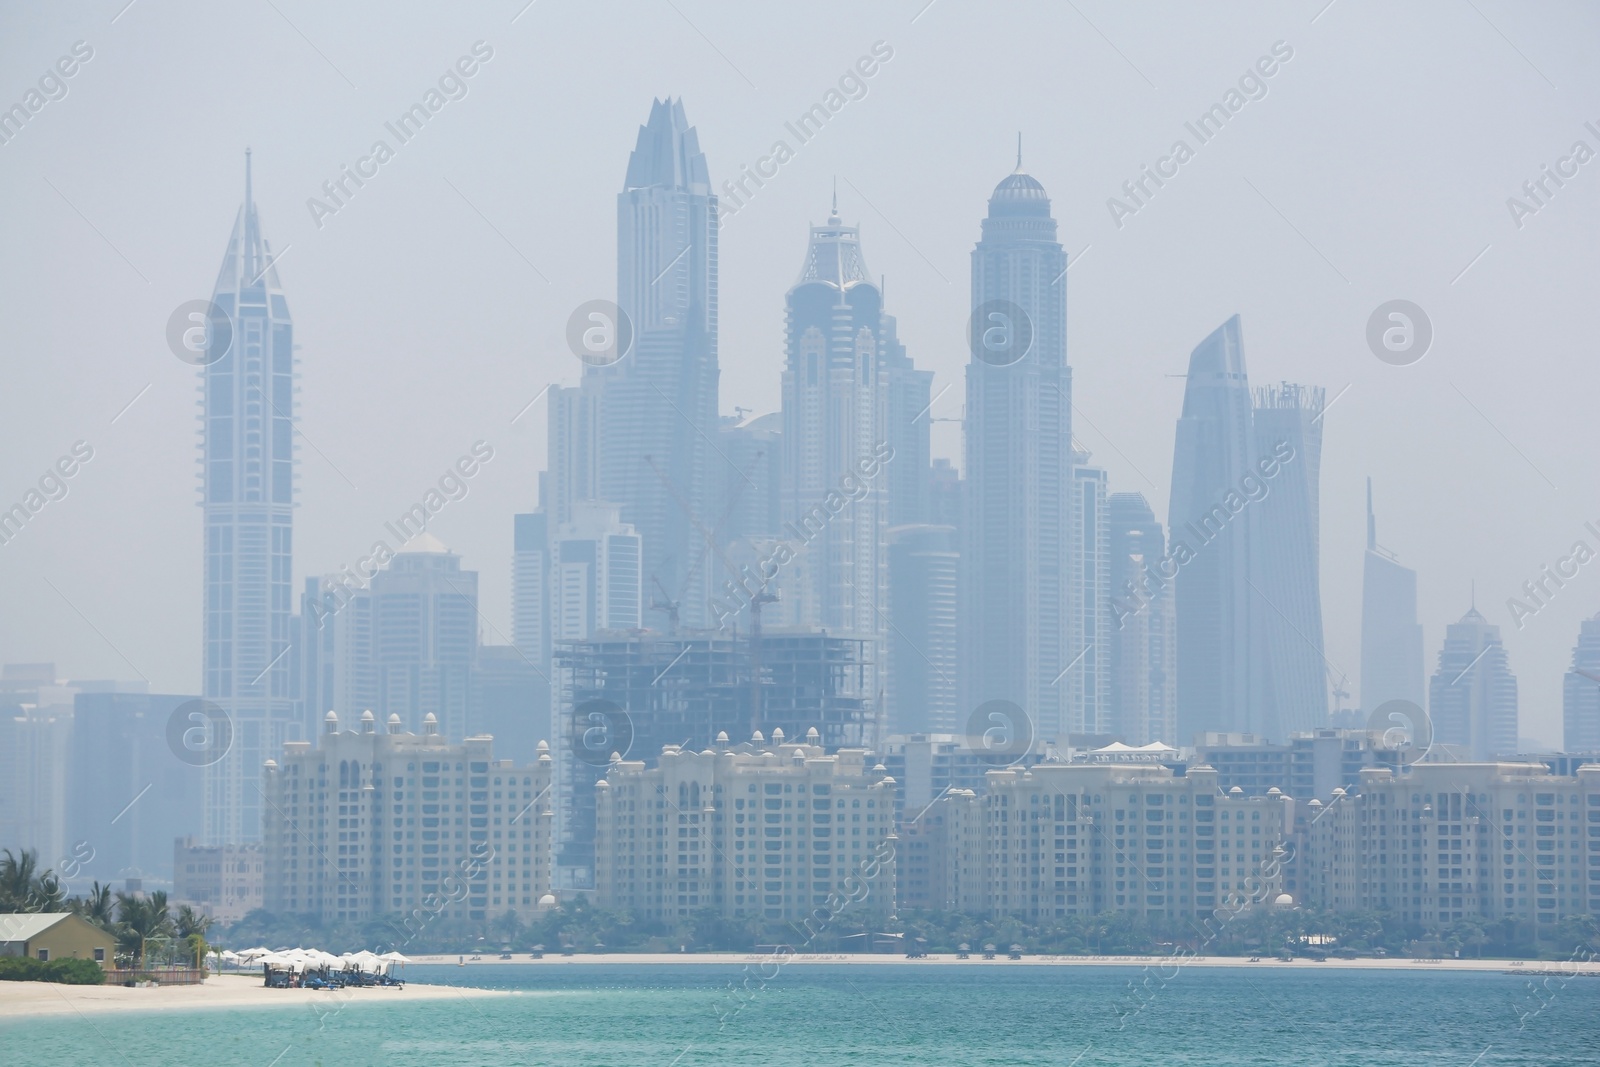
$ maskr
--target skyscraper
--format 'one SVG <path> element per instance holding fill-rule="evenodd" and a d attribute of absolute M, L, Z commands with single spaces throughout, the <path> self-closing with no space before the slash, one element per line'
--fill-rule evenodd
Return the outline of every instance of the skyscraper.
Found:
<path fill-rule="evenodd" d="M 293 327 L 269 245 L 263 236 L 251 191 L 250 159 L 246 152 L 245 199 L 236 219 L 212 299 L 231 324 L 231 344 L 220 357 L 211 349 L 202 374 L 202 506 L 204 515 L 203 692 L 231 721 L 231 741 L 223 758 L 207 767 L 205 781 L 205 836 L 209 843 L 235 843 L 260 839 L 262 800 L 259 782 L 262 767 L 297 730 L 289 658 L 294 597 L 292 586 L 292 522 L 297 464 L 293 439 L 297 408 Z"/>
<path fill-rule="evenodd" d="M 718 429 L 717 291 L 718 261 L 716 200 L 695 129 L 688 124 L 681 101 L 656 100 L 630 157 L 623 190 L 618 196 L 618 304 L 632 324 L 633 349 L 611 366 L 585 368 L 584 387 L 598 402 L 598 493 L 587 494 L 617 503 L 644 541 L 644 580 L 658 579 L 680 601 L 685 623 L 702 626 L 708 618 L 711 567 L 695 565 L 706 549 L 699 528 L 708 528 L 719 509 L 713 484 L 721 480 L 710 465 L 723 462 L 711 448 Z"/>
<path fill-rule="evenodd" d="M 1059 733 L 1065 725 L 1062 673 L 1079 650 L 1068 648 L 1068 587 L 1071 462 L 1071 381 L 1066 355 L 1066 254 L 1058 241 L 1048 196 L 1038 181 L 1018 170 L 995 187 L 971 261 L 972 351 L 966 374 L 965 476 L 961 597 L 962 707 L 967 712 L 990 700 L 1011 700 L 1032 718 L 1036 735 Z"/>
<path fill-rule="evenodd" d="M 965 727 L 958 713 L 957 597 L 959 547 L 954 527 L 922 523 L 892 527 L 888 532 L 890 634 L 888 638 L 889 679 L 885 690 L 893 698 L 886 711 L 891 734 L 952 733 Z"/>
<path fill-rule="evenodd" d="M 887 471 L 887 522 L 890 527 L 931 522 L 928 499 L 931 491 L 931 419 L 929 411 L 932 393 L 933 372 L 916 368 L 898 337 L 896 317 L 884 313 L 882 320 L 882 361 L 886 395 L 886 436 L 895 456 Z"/>
<path fill-rule="evenodd" d="M 1108 530 L 1112 611 L 1109 629 L 1112 730 L 1133 746 L 1158 741 L 1171 745 L 1177 744 L 1175 624 L 1171 585 L 1153 570 L 1166 553 L 1164 532 L 1143 494 L 1119 492 L 1108 497 Z"/>
<path fill-rule="evenodd" d="M 1571 669 L 1564 676 L 1563 708 L 1564 728 L 1563 748 L 1570 753 L 1590 753 L 1600 751 L 1600 614 L 1582 621 L 1577 642 L 1573 650 Z"/>
<path fill-rule="evenodd" d="M 1269 724 L 1255 721 L 1250 714 L 1250 523 L 1226 504 L 1231 495 L 1242 500 L 1241 484 L 1258 457 L 1239 318 L 1236 314 L 1200 343 L 1191 353 L 1181 417 L 1177 425 L 1168 520 L 1174 558 L 1191 556 L 1178 567 L 1174 581 L 1177 628 L 1177 742 L 1187 744 L 1202 730 L 1262 733 Z"/>
<path fill-rule="evenodd" d="M 1364 565 L 1361 646 L 1361 706 L 1368 714 L 1390 700 L 1408 700 L 1420 708 L 1424 706 L 1424 660 L 1422 627 L 1417 619 L 1417 572 L 1399 564 L 1395 556 L 1378 544 L 1370 478 L 1367 487 L 1367 546 Z"/>
<path fill-rule="evenodd" d="M 1105 734 L 1115 729 L 1111 706 L 1110 642 L 1113 624 L 1111 604 L 1109 521 L 1106 471 L 1088 465 L 1089 453 L 1075 451 L 1071 502 L 1068 640 L 1072 655 L 1057 685 L 1065 691 L 1065 719 L 1067 732 L 1095 735 Z"/>
<path fill-rule="evenodd" d="M 1448 625 L 1436 672 L 1430 682 L 1428 713 L 1432 722 L 1434 744 L 1457 746 L 1465 752 L 1467 759 L 1478 762 L 1514 754 L 1518 748 L 1518 709 L 1517 682 L 1509 667 L 1507 654 L 1500 638 L 1499 627 L 1488 623 L 1473 605 L 1458 623 Z"/>
<path fill-rule="evenodd" d="M 804 589 L 791 577 L 779 582 L 785 596 L 797 596 L 813 606 L 816 625 L 870 641 L 868 657 L 880 675 L 884 672 L 887 599 L 887 471 L 897 460 L 886 438 L 887 402 L 882 345 L 885 339 L 881 295 L 865 266 L 857 227 L 844 226 L 835 205 L 825 225 L 812 227 L 802 272 L 786 298 L 786 356 L 782 378 L 783 428 L 781 511 L 786 531 L 798 531 L 806 544 L 807 565 L 794 574 L 808 580 Z M 876 693 L 882 683 L 877 680 L 868 691 Z"/>
<path fill-rule="evenodd" d="M 443 736 L 455 743 L 467 736 L 472 672 L 478 644 L 478 574 L 461 568 L 460 557 L 427 532 L 413 539 L 374 577 L 371 587 L 372 653 L 378 692 L 377 710 L 384 718 L 397 713 L 404 724 L 420 728 L 425 718 L 433 715 Z"/>
<path fill-rule="evenodd" d="M 1256 638 L 1252 702 L 1264 734 L 1285 741 L 1291 733 L 1327 725 L 1328 676 L 1323 647 L 1319 546 L 1319 480 L 1324 392 L 1321 388 L 1285 383 L 1255 390 L 1254 418 L 1255 441 L 1265 455 L 1293 454 L 1270 481 L 1263 480 L 1265 495 L 1250 506 L 1252 572 L 1251 609 Z"/>
<path fill-rule="evenodd" d="M 1239 318 L 1235 314 L 1191 353 L 1182 415 L 1177 426 L 1169 523 L 1177 621 L 1179 742 L 1186 743 L 1202 731 L 1245 732 L 1282 742 L 1293 732 L 1326 724 L 1327 682 L 1323 650 L 1318 559 L 1319 483 L 1322 389 L 1289 384 L 1262 389 L 1252 400 L 1245 364 Z"/>
<path fill-rule="evenodd" d="M 584 640 L 601 630 L 634 630 L 642 627 L 641 539 L 632 527 L 619 520 L 617 506 L 597 501 L 575 502 L 571 520 L 558 525 L 550 554 L 549 593 L 551 638 L 556 641 Z"/>

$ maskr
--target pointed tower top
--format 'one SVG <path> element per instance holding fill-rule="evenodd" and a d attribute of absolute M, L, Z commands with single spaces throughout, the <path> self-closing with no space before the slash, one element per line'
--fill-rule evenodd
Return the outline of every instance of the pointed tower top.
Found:
<path fill-rule="evenodd" d="M 245 151 L 245 183 L 243 200 L 238 212 L 214 291 L 215 295 L 257 290 L 249 299 L 259 303 L 265 299 L 264 290 L 281 292 L 272 248 L 261 232 L 259 216 L 253 200 L 253 152 L 248 146 Z"/>
<path fill-rule="evenodd" d="M 630 156 L 624 189 L 662 188 L 702 195 L 710 195 L 710 182 L 705 158 L 699 147 L 697 130 L 688 123 L 681 99 L 670 98 L 654 100 L 648 122 L 639 128 L 635 149 Z"/>
<path fill-rule="evenodd" d="M 1017 137 L 1017 148 L 1016 165 L 1014 173 L 1022 173 L 1022 134 L 1019 130 Z"/>
<path fill-rule="evenodd" d="M 837 184 L 837 176 L 833 176 L 832 195 L 832 204 L 830 218 L 830 222 L 835 224 L 841 220 L 838 211 Z"/>

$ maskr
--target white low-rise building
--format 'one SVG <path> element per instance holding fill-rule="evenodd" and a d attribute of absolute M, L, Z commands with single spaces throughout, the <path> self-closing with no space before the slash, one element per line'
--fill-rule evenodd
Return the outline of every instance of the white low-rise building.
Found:
<path fill-rule="evenodd" d="M 391 714 L 382 734 L 371 711 L 361 713 L 358 732 L 341 732 L 336 714 L 329 711 L 316 747 L 309 742 L 286 742 L 281 762 L 267 760 L 264 776 L 265 907 L 271 912 L 318 915 L 323 921 L 362 921 L 390 914 L 485 921 L 511 911 L 530 914 L 550 891 L 551 758 L 543 741 L 535 766 L 520 766 L 493 757 L 493 738 L 484 735 L 449 744 L 430 713 L 420 736 L 402 731 L 399 716 Z"/>
<path fill-rule="evenodd" d="M 788 921 L 838 913 L 847 901 L 854 912 L 885 916 L 894 913 L 897 840 L 894 819 L 894 781 L 880 766 L 868 770 L 865 750 L 845 748 L 826 755 L 812 730 L 807 743 L 786 743 L 779 728 L 768 742 L 758 731 L 749 742 L 733 746 L 720 734 L 715 747 L 699 752 L 666 745 L 655 769 L 640 761 L 613 760 L 597 788 L 596 889 L 598 904 L 652 920 L 685 918 L 709 908 L 725 917 Z"/>

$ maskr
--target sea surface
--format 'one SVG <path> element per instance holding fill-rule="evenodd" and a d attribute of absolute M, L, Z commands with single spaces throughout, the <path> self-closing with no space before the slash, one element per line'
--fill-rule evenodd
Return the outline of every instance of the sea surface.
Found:
<path fill-rule="evenodd" d="M 974 962 L 972 966 L 928 965 L 576 965 L 410 966 L 410 981 L 517 990 L 518 997 L 405 1001 L 404 992 L 365 991 L 341 1009 L 337 993 L 315 1011 L 305 1006 L 86 1016 L 0 1023 L 0 1065 L 219 1065 L 353 1067 L 360 1065 L 635 1067 L 878 1065 L 1040 1065 L 1094 1067 L 1113 1065 L 1349 1065 L 1353 1067 L 1476 1067 L 1600 1065 L 1600 978 L 1541 979 L 1492 973 L 1326 970 L 1311 962 L 1253 968 L 1010 967 Z"/>

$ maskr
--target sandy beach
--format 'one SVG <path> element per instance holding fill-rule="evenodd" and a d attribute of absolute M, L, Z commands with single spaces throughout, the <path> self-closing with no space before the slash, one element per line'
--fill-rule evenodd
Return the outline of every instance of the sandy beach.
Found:
<path fill-rule="evenodd" d="M 909 960 L 898 954 L 841 954 L 797 952 L 786 957 L 788 963 L 800 964 L 869 966 L 898 965 L 921 967 L 1118 966 L 1172 966 L 1175 960 L 1185 966 L 1266 970 L 1305 969 L 1371 971 L 1457 971 L 1585 974 L 1600 976 L 1600 962 L 1558 961 L 1516 961 L 1489 959 L 1330 959 L 1320 962 L 1301 957 L 1287 963 L 1266 955 L 1253 963 L 1249 957 L 1148 955 L 1073 956 L 1024 955 L 1020 960 L 1009 960 L 1003 952 L 993 960 L 984 960 L 980 951 L 963 960 L 952 953 L 930 955 L 927 959 Z M 545 966 L 738 965 L 774 962 L 778 957 L 771 954 L 725 953 L 579 953 L 569 957 L 550 952 L 536 961 L 527 953 L 517 953 L 510 961 L 485 953 L 481 959 L 458 955 L 413 956 L 414 963 L 458 965 L 465 982 L 474 967 L 521 965 Z"/>
<path fill-rule="evenodd" d="M 36 982 L 0 982 L 0 1022 L 15 1018 L 159 1011 L 178 1011 L 324 1005 L 330 1010 L 357 1010 L 366 1003 L 402 1003 L 468 997 L 490 997 L 516 995 L 508 992 L 410 983 L 402 988 L 360 988 L 330 991 L 265 988 L 259 974 L 224 974 L 211 976 L 201 985 L 130 988 L 122 986 L 91 986 Z"/>

